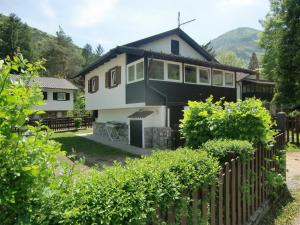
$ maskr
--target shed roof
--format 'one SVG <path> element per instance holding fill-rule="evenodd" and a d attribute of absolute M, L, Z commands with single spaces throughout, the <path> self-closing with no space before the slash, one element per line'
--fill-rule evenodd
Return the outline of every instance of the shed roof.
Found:
<path fill-rule="evenodd" d="M 149 110 L 146 110 L 142 111 L 138 111 L 128 116 L 128 118 L 145 118 L 153 113 L 154 112 Z"/>

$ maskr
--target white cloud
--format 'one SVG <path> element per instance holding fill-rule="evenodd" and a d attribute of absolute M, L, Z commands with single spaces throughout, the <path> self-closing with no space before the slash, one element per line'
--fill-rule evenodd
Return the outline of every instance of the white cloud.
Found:
<path fill-rule="evenodd" d="M 87 0 L 81 1 L 83 0 L 79 0 L 73 2 L 74 9 L 72 13 L 73 14 L 72 19 L 72 25 L 78 27 L 91 27 L 101 23 L 113 10 L 117 4 L 119 0 Z"/>
<path fill-rule="evenodd" d="M 265 0 L 220 0 L 219 5 L 220 7 L 233 8 L 247 7 L 259 4 L 260 3 Z"/>

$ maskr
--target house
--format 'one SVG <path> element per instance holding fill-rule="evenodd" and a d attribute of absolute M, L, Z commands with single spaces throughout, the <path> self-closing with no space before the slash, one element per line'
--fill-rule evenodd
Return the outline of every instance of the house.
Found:
<path fill-rule="evenodd" d="M 93 110 L 95 115 L 94 134 L 101 134 L 108 121 L 117 121 L 125 124 L 124 129 L 118 132 L 129 144 L 140 147 L 147 148 L 155 147 L 162 148 L 168 147 L 171 137 L 172 130 L 178 129 L 178 125 L 188 100 L 203 100 L 212 95 L 216 98 L 224 97 L 228 101 L 236 101 L 240 91 L 237 90 L 236 81 L 237 76 L 244 77 L 255 75 L 255 71 L 220 64 L 217 60 L 206 51 L 181 29 L 178 28 L 114 48 L 81 71 L 76 77 L 81 76 L 85 78 L 86 110 Z"/>
<path fill-rule="evenodd" d="M 43 93 L 43 97 L 45 104 L 34 108 L 34 109 L 41 110 L 45 111 L 45 114 L 39 115 L 35 115 L 34 118 L 36 119 L 40 117 L 45 118 L 54 118 L 65 117 L 68 111 L 72 111 L 73 109 L 74 93 L 78 88 L 69 81 L 65 79 L 60 78 L 46 77 L 37 77 L 30 80 L 29 86 L 38 83 L 41 88 Z M 15 81 L 17 80 L 19 75 L 11 75 L 11 79 Z"/>

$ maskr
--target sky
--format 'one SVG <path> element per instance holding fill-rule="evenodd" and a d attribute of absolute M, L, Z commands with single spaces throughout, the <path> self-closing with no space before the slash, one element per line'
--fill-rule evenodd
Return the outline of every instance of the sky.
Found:
<path fill-rule="evenodd" d="M 41 0 L 0 0 L 0 13 L 7 15 L 13 12 L 29 25 L 54 35 L 60 25 L 67 35 L 71 36 L 75 44 L 82 47 L 88 42 L 94 47 L 100 43 L 106 51 L 118 45 L 124 44 L 162 32 L 172 29 L 177 27 L 177 20 L 178 10 L 181 14 L 181 22 L 193 19 L 197 20 L 180 27 L 201 45 L 228 31 L 240 27 L 251 27 L 257 29 L 262 29 L 259 20 L 263 19 L 269 10 L 269 0 L 147 0 Z"/>

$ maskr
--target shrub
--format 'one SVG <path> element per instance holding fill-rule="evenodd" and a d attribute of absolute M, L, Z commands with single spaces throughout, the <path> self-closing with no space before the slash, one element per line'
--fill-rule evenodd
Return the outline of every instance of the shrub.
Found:
<path fill-rule="evenodd" d="M 41 63 L 30 64 L 16 57 L 13 61 L 8 59 L 0 65 L 0 213 L 0 218 L 1 224 L 27 224 L 29 216 L 33 213 L 40 203 L 38 200 L 45 187 L 49 184 L 49 179 L 53 173 L 56 160 L 56 155 L 59 151 L 59 145 L 53 141 L 49 141 L 50 133 L 42 131 L 46 127 L 26 127 L 26 121 L 30 115 L 37 113 L 32 108 L 43 103 L 42 100 L 41 90 L 38 86 L 28 87 L 30 79 L 37 76 L 37 72 L 41 67 Z M 19 72 L 18 80 L 11 81 L 11 73 Z"/>
<path fill-rule="evenodd" d="M 176 151 L 159 151 L 154 153 L 150 156 L 137 160 L 128 160 L 124 166 L 117 164 L 109 168 L 105 168 L 103 172 L 93 171 L 89 175 L 85 174 L 77 176 L 67 188 L 61 188 L 61 186 L 55 189 L 49 190 L 45 196 L 44 203 L 39 216 L 36 217 L 36 223 L 41 224 L 109 224 L 145 224 L 150 221 L 157 208 L 164 209 L 174 201 L 179 202 L 185 199 L 182 195 L 183 192 L 190 191 L 205 185 L 209 185 L 216 181 L 219 170 L 219 166 L 216 160 L 208 156 L 205 152 L 192 150 L 184 148 Z M 175 210 L 180 210 L 178 204 Z"/>
<path fill-rule="evenodd" d="M 260 100 L 253 98 L 248 99 L 244 101 L 238 100 L 236 103 L 232 102 L 228 102 L 218 101 L 214 103 L 212 97 L 210 97 L 204 102 L 199 102 L 191 101 L 188 103 L 189 109 L 184 111 L 184 117 L 181 121 L 180 130 L 181 128 L 181 134 L 185 137 L 187 146 L 194 148 L 199 148 L 202 144 L 211 139 L 218 139 L 222 138 L 226 139 L 247 140 L 256 146 L 260 144 L 266 145 L 268 143 L 273 140 L 273 136 L 275 133 L 272 129 L 273 123 L 271 119 L 271 116 L 268 111 L 264 108 L 262 103 Z"/>
<path fill-rule="evenodd" d="M 75 118 L 74 121 L 74 125 L 76 129 L 79 129 L 81 127 L 82 123 L 82 119 L 80 118 Z"/>
<path fill-rule="evenodd" d="M 288 112 L 288 117 L 291 118 L 295 118 L 300 117 L 300 111 L 295 110 L 293 111 L 289 113 Z"/>
<path fill-rule="evenodd" d="M 220 139 L 216 140 L 210 140 L 203 144 L 203 146 L 202 150 L 206 151 L 208 154 L 216 158 L 222 163 L 226 162 L 235 157 L 239 156 L 242 162 L 246 162 L 246 161 L 250 160 L 255 151 L 255 150 L 252 145 L 248 141 L 238 140 L 223 139 Z"/>

